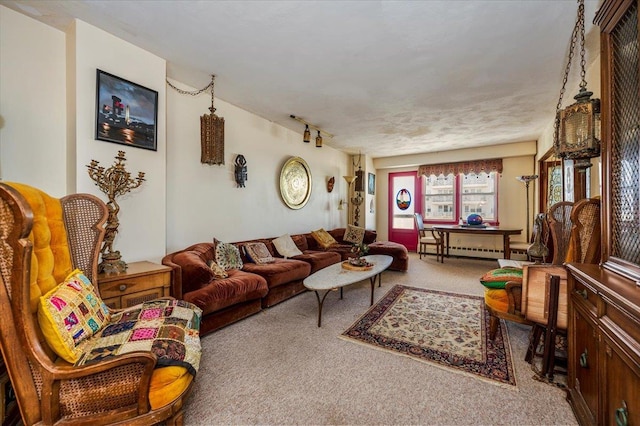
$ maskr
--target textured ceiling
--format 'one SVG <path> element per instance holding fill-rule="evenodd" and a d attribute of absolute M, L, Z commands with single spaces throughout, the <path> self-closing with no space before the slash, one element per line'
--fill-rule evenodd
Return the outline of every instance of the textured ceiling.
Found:
<path fill-rule="evenodd" d="M 333 139 L 325 138 L 325 144 L 350 153 L 361 152 L 375 158 L 380 157 L 536 140 L 553 118 L 563 76 L 570 37 L 576 17 L 577 4 L 574 0 L 368 1 L 16 1 L 0 0 L 1 4 L 63 30 L 75 17 L 168 60 L 168 76 L 198 89 L 207 85 L 211 74 L 216 74 L 215 97 L 301 133 L 304 126 L 288 117 L 294 114 L 335 135 Z M 592 22 L 599 1 L 586 0 L 587 62 L 591 63 L 598 50 L 597 31 Z M 577 87 L 579 63 L 575 61 L 565 104 L 569 104 Z"/>

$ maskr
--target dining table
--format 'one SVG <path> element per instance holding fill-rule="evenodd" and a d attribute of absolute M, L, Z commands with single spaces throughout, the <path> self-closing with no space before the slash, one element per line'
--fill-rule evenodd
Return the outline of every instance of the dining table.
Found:
<path fill-rule="evenodd" d="M 503 239 L 503 251 L 505 259 L 510 259 L 510 235 L 518 235 L 522 233 L 522 228 L 512 228 L 484 225 L 433 225 L 432 227 L 444 240 L 444 255 L 449 258 L 450 234 L 455 233 L 462 234 L 485 235 L 502 235 Z"/>

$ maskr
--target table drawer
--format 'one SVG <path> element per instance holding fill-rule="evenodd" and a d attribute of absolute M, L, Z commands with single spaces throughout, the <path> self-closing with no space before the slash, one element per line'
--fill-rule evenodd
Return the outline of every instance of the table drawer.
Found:
<path fill-rule="evenodd" d="M 99 288 L 100 294 L 103 299 L 114 297 L 118 297 L 126 294 L 138 292 L 161 287 L 168 287 L 170 283 L 170 272 L 160 272 L 162 273 L 152 274 L 144 276 L 134 277 L 126 277 L 122 279 L 109 282 L 100 283 Z"/>

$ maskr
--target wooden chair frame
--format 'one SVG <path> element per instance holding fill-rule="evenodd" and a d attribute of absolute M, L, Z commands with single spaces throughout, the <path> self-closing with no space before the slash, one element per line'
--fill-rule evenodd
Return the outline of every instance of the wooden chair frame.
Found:
<path fill-rule="evenodd" d="M 414 213 L 414 217 L 419 236 L 419 258 L 422 259 L 422 256 L 428 254 L 425 249 L 430 245 L 435 246 L 436 250 L 436 261 L 444 262 L 444 239 L 436 231 L 431 228 L 425 228 L 422 215 L 419 213 Z"/>
<path fill-rule="evenodd" d="M 113 424 L 146 425 L 164 422 L 171 425 L 183 423 L 183 404 L 192 387 L 193 381 L 173 402 L 153 411 L 149 404 L 150 381 L 157 359 L 152 353 L 137 352 L 119 356 L 81 367 L 76 367 L 58 358 L 46 343 L 30 306 L 30 281 L 33 246 L 29 239 L 34 217 L 30 206 L 19 192 L 6 184 L 0 183 L 0 276 L 2 284 L 0 288 L 0 347 L 18 403 L 23 422 L 28 425 L 41 424 L 90 424 L 94 425 Z M 90 279 L 96 280 L 98 258 L 108 212 L 105 204 L 98 198 L 88 194 L 76 194 L 60 199 L 74 268 L 82 268 Z"/>

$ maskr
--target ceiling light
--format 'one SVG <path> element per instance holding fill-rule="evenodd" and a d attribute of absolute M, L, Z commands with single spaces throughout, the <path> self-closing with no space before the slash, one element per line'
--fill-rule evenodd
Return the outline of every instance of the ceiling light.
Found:
<path fill-rule="evenodd" d="M 310 132 L 309 127 L 310 126 L 306 125 L 303 138 L 303 142 L 308 143 L 310 142 Z"/>
<path fill-rule="evenodd" d="M 321 146 L 322 148 L 323 141 L 322 137 L 320 133 L 320 130 L 318 130 L 318 133 L 316 139 L 316 147 L 320 148 Z"/>
<path fill-rule="evenodd" d="M 585 169 L 591 166 L 590 158 L 600 156 L 600 99 L 590 99 L 593 93 L 587 90 L 585 63 L 584 10 L 584 0 L 578 0 L 578 15 L 571 39 L 569 54 L 559 99 L 556 110 L 556 117 L 554 125 L 554 149 L 558 157 L 575 160 L 575 168 L 580 169 Z M 577 102 L 561 110 L 562 100 L 569 74 L 575 46 L 579 35 L 580 39 L 580 54 L 581 80 L 579 92 L 574 98 Z"/>

